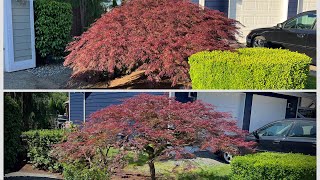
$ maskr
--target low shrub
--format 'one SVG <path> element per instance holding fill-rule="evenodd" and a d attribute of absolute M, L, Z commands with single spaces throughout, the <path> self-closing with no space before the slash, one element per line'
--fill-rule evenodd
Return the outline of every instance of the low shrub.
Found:
<path fill-rule="evenodd" d="M 6 171 L 6 172 L 10 170 L 15 167 L 19 160 L 18 156 L 19 156 L 23 149 L 21 145 L 21 141 L 20 136 L 22 132 L 22 115 L 21 110 L 18 105 L 16 101 L 9 96 L 5 96 L 4 99 L 4 153 L 4 167 Z"/>
<path fill-rule="evenodd" d="M 62 167 L 55 157 L 50 156 L 50 152 L 52 149 L 52 145 L 56 144 L 62 141 L 64 137 L 64 130 L 35 130 L 24 132 L 23 132 L 22 136 L 24 143 L 25 141 L 27 152 L 27 157 L 30 158 L 30 162 L 35 168 L 52 171 L 53 172 L 60 172 L 62 171 Z"/>
<path fill-rule="evenodd" d="M 278 180 L 282 179 L 291 180 L 296 180 L 300 179 L 309 180 L 316 180 L 316 157 L 307 155 L 288 153 L 275 153 L 267 152 L 265 153 L 260 153 L 243 156 L 238 156 L 233 159 L 231 163 L 232 173 L 232 179 L 239 180 L 245 179 L 246 180 L 258 180 L 263 179 Z"/>
<path fill-rule="evenodd" d="M 109 177 L 107 173 L 107 168 L 103 169 L 101 169 L 96 166 L 89 168 L 83 163 L 77 162 L 79 163 L 71 164 L 63 164 L 63 170 L 64 168 L 63 175 L 65 180 L 104 180 L 109 179 Z"/>
<path fill-rule="evenodd" d="M 71 39 L 71 35 L 70 35 L 72 23 L 72 8 L 70 3 L 57 2 L 53 0 L 36 0 L 34 9 L 35 17 L 35 34 L 36 48 L 39 53 L 42 57 L 53 56 L 53 58 L 59 58 L 64 56 L 64 50 L 66 46 Z"/>
<path fill-rule="evenodd" d="M 230 165 L 213 165 L 215 166 L 211 166 L 204 168 L 199 169 L 192 171 L 181 173 L 177 175 L 176 179 L 181 180 L 213 180 L 211 179 L 220 180 L 229 180 L 230 178 L 231 170 Z"/>
<path fill-rule="evenodd" d="M 195 89 L 301 89 L 305 88 L 309 71 L 309 65 L 311 62 L 311 58 L 303 54 L 295 52 L 290 52 L 289 50 L 260 48 L 241 48 L 234 52 L 228 51 L 205 51 L 194 54 L 189 57 L 190 71 L 189 71 L 192 82 L 192 88 Z"/>

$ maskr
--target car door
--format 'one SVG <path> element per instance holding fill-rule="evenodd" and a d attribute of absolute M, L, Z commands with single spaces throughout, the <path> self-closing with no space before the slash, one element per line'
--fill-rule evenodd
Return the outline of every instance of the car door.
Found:
<path fill-rule="evenodd" d="M 315 23 L 312 30 L 309 31 L 307 35 L 306 47 L 306 51 L 305 52 L 308 56 L 312 58 L 312 64 L 316 65 L 316 26 L 317 28 L 316 21 Z"/>
<path fill-rule="evenodd" d="M 313 27 L 316 20 L 316 14 L 311 12 L 307 12 L 309 13 L 304 13 L 297 16 L 284 22 L 281 29 L 278 30 L 276 34 L 276 43 L 282 45 L 283 47 L 292 51 L 297 51 L 301 53 L 307 53 L 308 51 L 306 47 L 308 36 L 309 38 L 313 37 L 308 35 L 313 33 L 314 31 Z"/>
<path fill-rule="evenodd" d="M 273 123 L 266 126 L 265 127 L 258 130 L 257 133 L 259 137 L 257 141 L 258 145 L 257 146 L 258 151 L 281 151 L 283 144 L 283 142 L 293 123 L 292 121 L 280 121 Z"/>
<path fill-rule="evenodd" d="M 293 127 L 288 134 L 286 138 L 283 142 L 284 151 L 286 152 L 301 153 L 305 154 L 316 155 L 316 121 L 304 121 L 300 120 L 296 122 L 295 122 Z"/>

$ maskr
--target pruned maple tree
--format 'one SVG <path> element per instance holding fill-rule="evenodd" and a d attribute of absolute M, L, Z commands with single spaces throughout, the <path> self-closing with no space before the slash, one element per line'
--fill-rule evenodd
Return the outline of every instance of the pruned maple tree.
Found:
<path fill-rule="evenodd" d="M 229 19 L 221 12 L 205 8 L 204 9 L 193 3 L 188 0 L 129 0 L 119 7 L 115 8 L 110 12 L 106 13 L 99 19 L 84 33 L 69 45 L 66 50 L 71 53 L 65 59 L 64 65 L 73 68 L 73 77 L 81 77 L 88 72 L 103 73 L 109 80 L 120 76 L 128 74 L 136 70 L 145 70 L 145 75 L 152 81 L 159 81 L 165 79 L 170 79 L 173 85 L 179 82 L 188 82 L 189 80 L 187 58 L 194 53 L 205 50 L 231 50 L 230 43 L 236 40 L 235 36 L 238 34 L 237 21 Z"/>
<path fill-rule="evenodd" d="M 190 154 L 185 148 L 187 146 L 199 147 L 203 149 L 215 152 L 219 150 L 236 154 L 240 152 L 239 148 L 249 148 L 255 145 L 253 142 L 245 142 L 244 139 L 246 132 L 238 128 L 235 121 L 231 119 L 229 114 L 216 111 L 212 105 L 205 104 L 200 101 L 186 103 L 182 103 L 165 96 L 159 96 L 143 94 L 125 100 L 122 104 L 110 106 L 92 114 L 82 129 L 76 132 L 71 134 L 66 142 L 58 145 L 64 156 L 68 158 L 85 158 L 89 163 L 94 155 L 99 155 L 100 159 L 99 162 L 106 162 L 104 156 L 101 156 L 99 149 L 107 149 L 111 147 L 121 150 L 116 161 L 108 161 L 113 164 L 109 167 L 119 167 L 119 159 L 129 152 L 139 153 L 143 153 L 147 154 L 151 177 L 155 180 L 155 167 L 154 163 L 157 158 L 180 158 Z"/>

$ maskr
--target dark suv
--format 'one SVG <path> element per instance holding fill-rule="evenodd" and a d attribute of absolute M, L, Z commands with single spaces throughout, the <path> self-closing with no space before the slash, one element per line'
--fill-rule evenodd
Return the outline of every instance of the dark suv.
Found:
<path fill-rule="evenodd" d="M 246 39 L 246 43 L 248 47 L 266 47 L 283 48 L 288 49 L 292 51 L 297 51 L 301 53 L 304 53 L 313 59 L 312 64 L 316 65 L 316 11 L 308 11 L 299 14 L 296 16 L 285 21 L 276 25 L 278 26 L 266 28 L 261 28 L 253 30 L 248 34 Z"/>
<path fill-rule="evenodd" d="M 316 155 L 316 119 L 308 119 L 300 118 L 298 119 L 288 119 L 277 121 L 270 123 L 255 131 L 254 131 L 246 137 L 246 141 L 257 141 L 257 151 L 265 151 L 286 152 L 301 153 L 309 155 Z"/>

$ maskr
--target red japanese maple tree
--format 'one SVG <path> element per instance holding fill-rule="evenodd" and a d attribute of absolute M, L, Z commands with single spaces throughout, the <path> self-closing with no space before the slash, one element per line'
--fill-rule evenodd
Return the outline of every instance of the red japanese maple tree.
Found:
<path fill-rule="evenodd" d="M 114 105 L 103 109 L 92 114 L 89 120 L 81 130 L 71 134 L 66 142 L 57 146 L 63 150 L 63 154 L 68 158 L 84 158 L 89 161 L 96 154 L 100 155 L 96 149 L 112 147 L 120 149 L 124 152 L 146 153 L 148 156 L 148 162 L 152 179 L 155 179 L 155 170 L 154 161 L 158 158 L 168 158 L 173 156 L 180 158 L 189 153 L 185 149 L 186 146 L 196 146 L 214 152 L 220 150 L 234 153 L 235 154 L 239 153 L 239 147 L 244 148 L 252 147 L 254 143 L 244 141 L 245 132 L 237 127 L 236 121 L 232 120 L 228 113 L 217 112 L 213 106 L 198 101 L 186 103 L 182 103 L 165 96 L 158 96 L 142 94 L 135 97 L 127 99 L 121 105 Z M 114 162 L 119 163 L 119 158 Z M 105 162 L 104 157 L 101 161 Z M 125 153 L 120 154 L 122 157 Z"/>
<path fill-rule="evenodd" d="M 115 8 L 110 12 L 106 13 L 99 19 L 84 33 L 69 45 L 66 50 L 71 53 L 65 59 L 64 65 L 73 68 L 73 77 L 80 77 L 89 72 L 101 72 L 110 79 L 131 73 L 136 70 L 144 70 L 149 80 L 156 81 L 169 78 L 174 86 L 178 82 L 189 82 L 187 58 L 194 53 L 205 50 L 231 50 L 230 43 L 236 40 L 235 36 L 238 32 L 236 20 L 228 19 L 222 12 L 205 8 L 204 9 L 192 3 L 188 0 L 131 0 L 124 3 L 122 6 Z"/>

